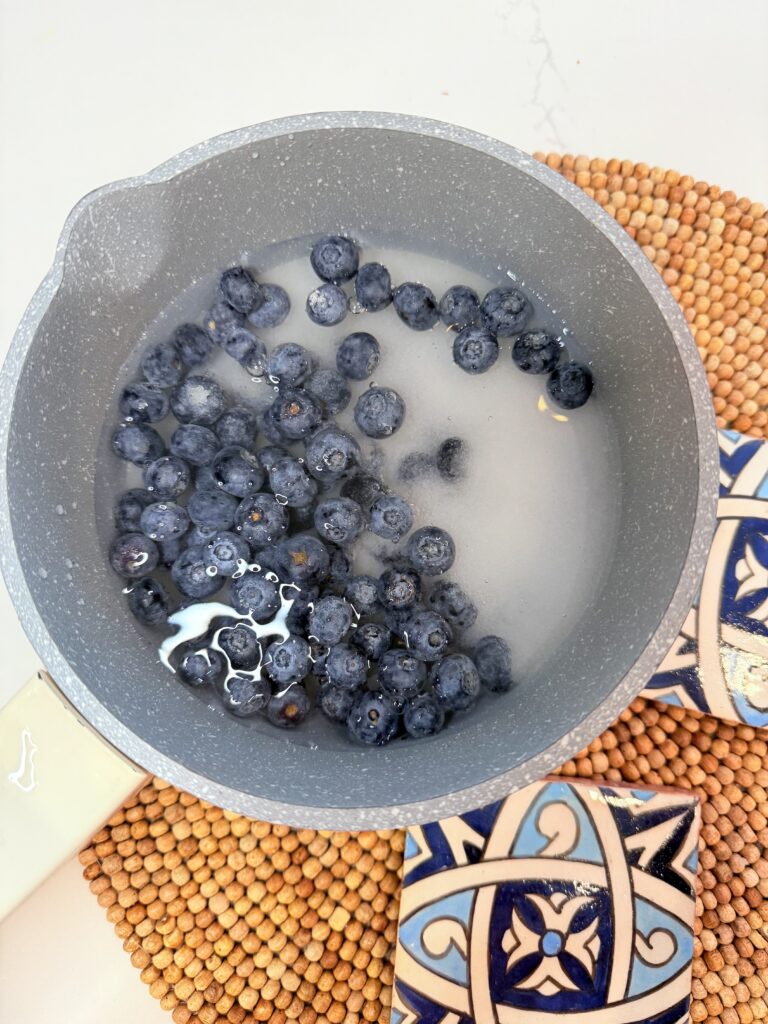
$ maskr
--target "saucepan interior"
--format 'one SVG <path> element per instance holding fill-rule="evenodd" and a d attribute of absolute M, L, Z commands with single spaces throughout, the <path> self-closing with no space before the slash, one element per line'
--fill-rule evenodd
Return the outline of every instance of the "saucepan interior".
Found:
<path fill-rule="evenodd" d="M 707 541 L 715 489 L 713 431 L 696 351 L 679 314 L 647 261 L 589 201 L 518 151 L 457 128 L 393 116 L 339 114 L 300 118 L 244 130 L 184 154 L 145 178 L 108 188 L 85 199 L 69 221 L 57 262 L 25 317 L 5 371 L 5 472 L 5 571 L 26 629 L 63 690 L 102 733 L 148 769 L 223 805 L 276 820 L 332 827 L 376 826 L 430 818 L 490 800 L 555 766 L 596 734 L 639 690 L 664 653 L 694 595 Z M 371 750 L 351 746 L 317 716 L 294 734 L 227 717 L 158 667 L 155 638 L 137 628 L 119 597 L 120 583 L 106 567 L 109 503 L 97 487 L 117 380 L 147 325 L 192 284 L 249 253 L 323 232 L 331 225 L 386 246 L 435 253 L 484 273 L 515 259 L 588 343 L 600 383 L 597 401 L 613 426 L 621 504 L 610 554 L 599 568 L 600 585 L 570 633 L 553 644 L 507 697 L 486 700 L 433 741 Z M 571 530 L 568 507 L 562 507 L 562 530 Z M 593 493 L 595 508 L 616 496 Z M 506 522 L 515 510 L 498 510 Z"/>

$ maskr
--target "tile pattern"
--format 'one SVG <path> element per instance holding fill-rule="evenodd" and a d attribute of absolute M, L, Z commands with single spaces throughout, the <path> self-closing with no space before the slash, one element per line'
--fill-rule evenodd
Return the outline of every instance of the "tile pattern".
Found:
<path fill-rule="evenodd" d="M 731 431 L 720 431 L 720 496 L 715 534 L 699 597 L 683 625 L 680 635 L 644 693 L 645 697 L 710 713 L 721 718 L 762 727 L 768 726 L 768 443 Z"/>
<path fill-rule="evenodd" d="M 688 1020 L 693 942 L 694 882 L 698 856 L 699 806 L 694 796 L 680 792 L 600 786 L 588 783 L 546 779 L 481 810 L 407 830 L 391 1024 L 545 1024 L 565 1014 L 579 1024 L 681 1024 Z"/>

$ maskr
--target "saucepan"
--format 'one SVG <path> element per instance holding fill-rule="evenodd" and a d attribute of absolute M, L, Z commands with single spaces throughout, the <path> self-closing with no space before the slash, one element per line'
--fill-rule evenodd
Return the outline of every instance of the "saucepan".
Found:
<path fill-rule="evenodd" d="M 2 729 L 5 844 L 13 846 L 16 899 L 54 859 L 73 847 L 149 772 L 224 808 L 281 823 L 328 829 L 393 827 L 452 815 L 497 799 L 553 769 L 600 733 L 637 695 L 663 658 L 694 600 L 711 539 L 717 492 L 717 437 L 704 373 L 685 320 L 651 264 L 615 222 L 577 188 L 513 147 L 461 128 L 408 116 L 344 112 L 301 116 L 249 127 L 197 145 L 140 178 L 113 183 L 86 196 L 67 219 L 51 270 L 32 300 L 15 335 L 0 382 L 0 546 L 3 572 L 20 619 L 56 689 L 36 680 L 4 709 Z M 382 244 L 398 246 L 416 237 L 425 250 L 455 255 L 482 250 L 490 264 L 504 266 L 515 253 L 533 281 L 546 282 L 548 300 L 589 338 L 590 355 L 599 372 L 597 399 L 611 418 L 619 458 L 621 497 L 618 536 L 595 597 L 546 660 L 546 672 L 526 678 L 504 699 L 481 701 L 476 710 L 429 742 L 397 742 L 379 750 L 328 741 L 320 723 L 290 733 L 220 714 L 158 667 L 157 647 L 135 627 L 104 557 L 110 537 L 96 483 L 116 382 L 144 327 L 196 279 L 281 239 L 317 236 L 331 225 L 363 230 Z M 499 508 L 502 525 L 513 520 L 515 509 Z M 568 507 L 562 507 L 562 529 L 570 529 Z M 594 508 L 608 498 L 594 492 Z"/>

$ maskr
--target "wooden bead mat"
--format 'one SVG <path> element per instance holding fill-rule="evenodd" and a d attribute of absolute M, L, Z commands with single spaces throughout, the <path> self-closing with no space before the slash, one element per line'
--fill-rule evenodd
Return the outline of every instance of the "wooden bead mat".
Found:
<path fill-rule="evenodd" d="M 276 826 L 223 811 L 155 779 L 111 818 L 80 855 L 84 876 L 145 984 L 176 1024 L 287 1024 L 388 1022 L 403 832 L 326 833 Z M 637 699 L 610 729 L 561 769 L 562 775 L 690 788 L 704 801 L 691 1014 L 693 1022 L 748 1024 L 768 1018 L 768 731 L 728 724 L 694 712 Z M 656 265 L 689 320 L 708 374 L 718 425 L 768 438 L 768 365 L 766 281 L 767 218 L 764 207 L 679 173 L 625 161 L 537 153 L 537 157 L 586 191 L 621 223 Z"/>

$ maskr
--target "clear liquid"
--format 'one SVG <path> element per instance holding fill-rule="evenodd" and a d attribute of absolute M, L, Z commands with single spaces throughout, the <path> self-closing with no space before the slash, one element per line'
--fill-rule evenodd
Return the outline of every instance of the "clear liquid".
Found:
<path fill-rule="evenodd" d="M 243 254 L 243 262 L 256 268 L 261 281 L 281 284 L 291 296 L 292 309 L 282 326 L 257 332 L 269 347 L 284 341 L 299 342 L 315 354 L 321 366 L 334 366 L 336 346 L 351 331 L 367 330 L 379 340 L 382 356 L 372 382 L 396 388 L 406 402 L 406 420 L 395 436 L 376 443 L 360 435 L 352 416 L 355 399 L 372 381 L 351 382 L 353 400 L 337 421 L 357 436 L 365 457 L 380 460 L 380 479 L 413 503 L 416 527 L 433 524 L 449 530 L 456 544 L 456 562 L 446 577 L 459 582 L 479 607 L 478 619 L 467 640 L 493 632 L 506 638 L 512 648 L 514 673 L 521 682 L 546 665 L 600 592 L 613 555 L 621 505 L 619 456 L 609 416 L 599 397 L 599 367 L 594 367 L 597 389 L 587 406 L 567 414 L 546 402 L 545 377 L 527 376 L 512 364 L 509 339 L 502 339 L 500 358 L 487 374 L 471 376 L 458 369 L 451 358 L 454 333 L 440 324 L 429 332 L 413 332 L 400 322 L 391 306 L 379 313 L 352 313 L 336 328 L 312 325 L 304 310 L 305 297 L 318 283 L 308 262 L 308 242 L 297 239 L 261 253 Z M 439 296 L 452 284 L 468 284 L 481 293 L 510 279 L 503 267 L 490 277 L 426 255 L 362 244 L 363 260 L 384 262 L 395 281 L 422 280 Z M 178 322 L 201 320 L 216 291 L 214 276 L 197 281 L 148 327 L 120 385 L 136 377 L 136 367 L 145 346 L 168 337 Z M 469 447 L 465 477 L 450 483 L 433 474 L 408 483 L 398 480 L 399 460 L 413 451 L 432 451 L 447 437 L 461 437 Z M 275 395 L 272 383 L 254 379 L 217 348 L 201 372 L 213 374 L 236 400 L 262 408 Z M 570 354 L 589 363 L 589 339 L 579 339 L 577 324 L 569 324 L 566 310 L 552 311 L 528 282 L 520 281 L 535 306 L 531 326 L 545 327 L 562 338 Z M 111 458 L 96 491 L 111 501 L 123 488 L 141 485 L 139 470 Z M 371 535 L 355 546 L 355 571 L 378 574 L 383 568 L 377 554 L 394 546 Z M 171 419 L 159 428 L 167 437 L 175 424 Z"/>

